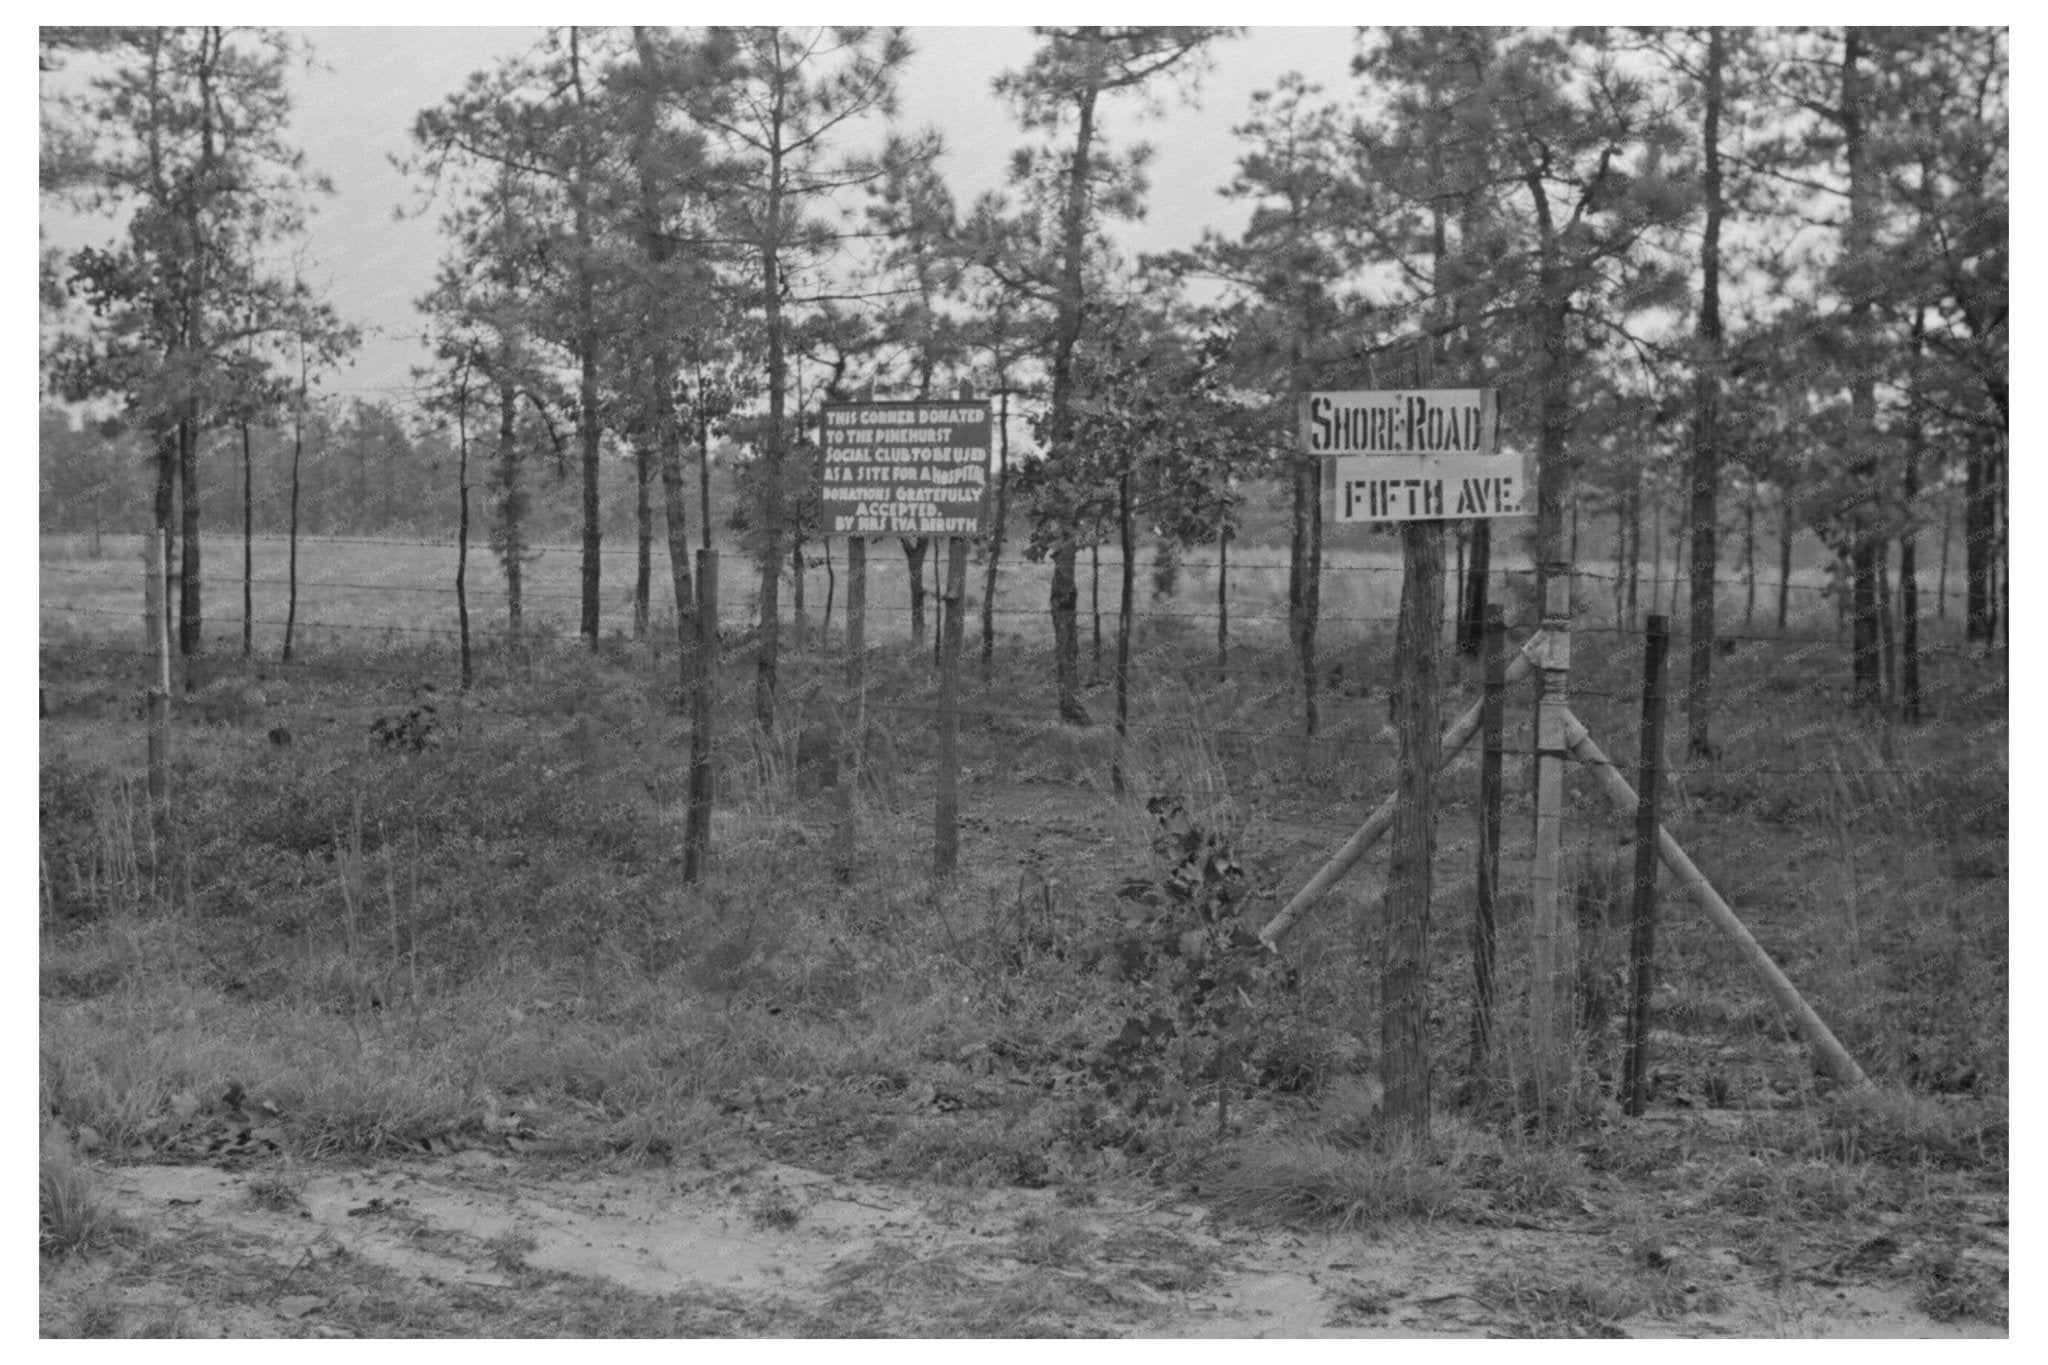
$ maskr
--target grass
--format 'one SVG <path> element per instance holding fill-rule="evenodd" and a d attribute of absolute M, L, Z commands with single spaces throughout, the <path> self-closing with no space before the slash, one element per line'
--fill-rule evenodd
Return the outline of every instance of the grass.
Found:
<path fill-rule="evenodd" d="M 1368 1230 L 1392 1222 L 1469 1215 L 1476 1204 L 1466 1184 L 1450 1164 L 1412 1153 L 1389 1154 L 1347 1147 L 1314 1138 L 1278 1138 L 1242 1149 L 1215 1177 L 1214 1196 L 1221 1209 L 1256 1222 Z"/>
<path fill-rule="evenodd" d="M 94 1178 L 75 1152 L 69 1139 L 46 1123 L 41 1132 L 39 1178 L 39 1250 L 44 1258 L 84 1255 L 113 1245 L 124 1234 L 124 1226 L 97 1188 Z"/>
<path fill-rule="evenodd" d="M 1514 1317 L 1522 1330 L 1517 1334 L 1538 1337 L 1620 1337 L 1628 1335 L 1618 1324 L 1650 1307 L 1651 1299 L 1638 1285 L 1608 1277 L 1556 1272 L 1540 1267 L 1518 1268 L 1484 1276 L 1475 1284 L 1475 1296 L 1481 1303 Z"/>
<path fill-rule="evenodd" d="M 1289 941 L 1297 983 L 1270 1004 L 1220 1138 L 1208 1082 L 1174 1105 L 1146 1105 L 1106 1051 L 1141 999 L 1104 967 L 1120 936 L 1118 888 L 1151 869 L 1149 794 L 1176 794 L 1204 827 L 1229 830 L 1270 914 L 1392 785 L 1379 622 L 1332 621 L 1323 734 L 1306 743 L 1266 568 L 1248 566 L 1230 681 L 1214 682 L 1200 570 L 1140 625 L 1127 795 L 1110 790 L 1114 737 L 1048 719 L 1037 580 L 1011 576 L 1000 670 L 986 685 L 967 667 L 961 871 L 930 876 L 931 692 L 929 661 L 884 640 L 869 660 L 859 862 L 850 886 L 830 872 L 838 794 L 804 744 L 848 722 L 837 658 L 811 651 L 784 660 L 780 730 L 752 733 L 748 658 L 721 678 L 721 796 L 710 877 L 681 884 L 682 747 L 671 664 L 626 641 L 489 655 L 475 691 L 458 698 L 437 617 L 387 593 L 332 600 L 383 636 L 307 635 L 292 668 L 218 666 L 223 707 L 176 711 L 173 814 L 153 821 L 143 795 L 127 638 L 93 633 L 95 591 L 131 618 L 126 559 L 46 575 L 42 676 L 57 713 L 44 726 L 40 776 L 41 1101 L 63 1129 L 116 1156 L 201 1151 L 262 1104 L 294 1159 L 419 1152 L 454 1140 L 590 1159 L 755 1151 L 873 1178 L 1077 1189 L 1134 1175 L 1200 1183 L 1205 1197 L 1248 1220 L 1370 1229 L 1395 1220 L 1569 1220 L 1626 1192 L 1772 1228 L 1780 1213 L 1839 1223 L 1882 1205 L 2003 1192 L 2008 1167 L 2003 675 L 1954 651 L 1928 660 L 1937 719 L 1913 731 L 1846 717 L 1830 700 L 1843 660 L 1824 622 L 1780 644 L 1751 642 L 1718 662 L 1720 761 L 1674 772 L 1666 822 L 1880 1085 L 1857 1095 L 1826 1087 L 1727 943 L 1664 885 L 1652 1108 L 1686 1125 L 1627 1125 L 1613 1110 L 1619 1021 L 1598 1010 L 1575 1043 L 1572 1099 L 1555 1127 L 1531 1135 L 1519 1037 L 1527 903 L 1503 905 L 1496 1053 L 1471 1060 L 1468 927 L 1475 860 L 1470 756 L 1442 782 L 1432 996 L 1438 1124 L 1430 1147 L 1389 1157 L 1377 1150 L 1379 860 L 1370 860 Z M 1052 1331 L 1075 1299 L 1076 1220 L 1032 1229 L 1031 1276 L 974 1309 L 976 1330 Z M 1574 648 L 1573 706 L 1630 769 L 1637 641 L 1592 628 Z M 1534 1279 L 1493 1288 L 1530 1322 L 1598 1327 L 1618 1304 Z M 1573 866 L 1592 870 L 1626 857 L 1626 828 L 1572 778 Z M 308 553 L 313 578 L 426 582 L 440 569 L 397 550 L 383 567 L 337 545 Z M 1965 1260 L 1928 1280 L 1930 1311 L 1989 1312 L 1979 1266 Z M 371 723 L 415 711 L 432 695 L 434 728 L 424 747 L 374 745 Z M 1504 857 L 1511 888 L 1528 853 L 1528 811 L 1512 759 Z M 66 1228 L 89 1228 L 90 1182 L 75 1159 L 57 1168 Z M 1611 911 L 1605 936 L 1589 933 L 1584 981 L 1615 970 Z M 1451 665 L 1447 711 L 1476 695 L 1468 670 Z M 802 1211 L 763 1203 L 764 1227 Z"/>

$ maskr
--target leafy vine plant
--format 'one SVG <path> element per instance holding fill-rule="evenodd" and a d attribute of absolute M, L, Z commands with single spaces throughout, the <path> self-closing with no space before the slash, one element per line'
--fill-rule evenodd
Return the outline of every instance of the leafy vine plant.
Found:
<path fill-rule="evenodd" d="M 1226 1127 L 1230 1089 L 1251 1079 L 1253 1044 L 1294 980 L 1290 967 L 1261 944 L 1254 909 L 1265 889 L 1239 858 L 1227 832 L 1200 829 L 1178 798 L 1160 795 L 1147 802 L 1157 826 L 1152 842 L 1154 866 L 1151 876 L 1128 879 L 1121 888 L 1123 931 L 1111 948 L 1111 971 L 1133 987 L 1132 1008 L 1119 1034 L 1100 1050 L 1104 1069 L 1112 1073 L 1126 1104 L 1135 1111 L 1186 1112 L 1199 1085 L 1214 1084 L 1219 1133 Z"/>

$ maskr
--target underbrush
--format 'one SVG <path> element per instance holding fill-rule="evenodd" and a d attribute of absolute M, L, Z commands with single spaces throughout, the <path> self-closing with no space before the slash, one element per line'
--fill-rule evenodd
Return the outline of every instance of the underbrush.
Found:
<path fill-rule="evenodd" d="M 1202 643 L 1158 632 L 1130 741 L 1045 720 L 1035 657 L 972 689 L 964 747 L 962 870 L 930 876 L 931 676 L 922 655 L 878 650 L 866 703 L 842 695 L 836 659 L 791 659 L 783 729 L 754 735 L 735 675 L 726 680 L 713 870 L 694 887 L 681 882 L 684 727 L 668 708 L 673 677 L 640 659 L 529 651 L 526 682 L 498 677 L 466 698 L 427 693 L 418 672 L 303 671 L 272 680 L 252 717 L 179 727 L 172 812 L 153 820 L 137 773 L 140 733 L 83 656 L 73 718 L 47 729 L 41 765 L 41 1103 L 91 1156 L 429 1153 L 467 1142 L 535 1152 L 665 1158 L 742 1143 L 824 1167 L 893 1178 L 1037 1186 L 1129 1175 L 1186 1182 L 1250 1220 L 1368 1228 L 1398 1218 L 1508 1223 L 1579 1217 L 1608 1180 L 1748 1218 L 1784 1207 L 1840 1219 L 1894 1196 L 1891 1171 L 2002 1181 L 2006 1165 L 2003 864 L 1986 812 L 2003 811 L 2003 764 L 1863 789 L 1817 771 L 1804 791 L 1821 823 L 1788 832 L 1754 816 L 1771 776 L 1683 778 L 1668 822 L 1881 1085 L 1867 1094 L 1831 1092 L 1727 945 L 1666 886 L 1651 1076 L 1654 1108 L 1762 1115 L 1747 1134 L 1668 1139 L 1622 1121 L 1616 1106 L 1625 925 L 1597 868 L 1616 859 L 1626 822 L 1575 803 L 1579 927 L 1569 1085 L 1533 1095 L 1525 1017 L 1526 902 L 1503 899 L 1491 1052 L 1472 1044 L 1471 802 L 1446 778 L 1431 995 L 1438 1122 L 1426 1147 L 1389 1152 L 1379 1125 L 1376 988 L 1381 928 L 1374 861 L 1295 934 L 1283 963 L 1258 948 L 1255 933 L 1391 780 L 1382 689 L 1359 677 L 1333 691 L 1321 745 L 1271 743 L 1299 692 L 1282 668 L 1210 682 Z M 1598 1326 L 1626 1305 L 1520 1280 L 1487 1292 L 1535 1319 Z M 832 872 L 843 782 L 861 822 L 852 881 Z M 1895 740 L 1894 765 L 1934 770 L 1931 736 Z M 1932 1288 L 1969 1311 L 1974 1284 L 1959 1270 Z M 1818 750 L 1857 757 L 1846 731 Z"/>

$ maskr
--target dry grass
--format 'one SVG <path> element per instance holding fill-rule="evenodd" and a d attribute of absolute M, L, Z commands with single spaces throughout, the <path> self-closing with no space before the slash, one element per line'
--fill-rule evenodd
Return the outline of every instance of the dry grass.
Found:
<path fill-rule="evenodd" d="M 39 1250 L 44 1257 L 82 1256 L 112 1245 L 123 1235 L 124 1226 L 95 1186 L 95 1180 L 74 1149 L 70 1140 L 46 1122 L 41 1129 L 39 1179 Z"/>
<path fill-rule="evenodd" d="M 1324 732 L 1313 745 L 1292 737 L 1300 690 L 1279 647 L 1279 557 L 1247 552 L 1232 613 L 1243 621 L 1229 683 L 1213 682 L 1204 570 L 1143 623 L 1131 742 L 1044 719 L 1041 568 L 1006 575 L 1000 675 L 968 696 L 965 866 L 946 882 L 930 878 L 931 676 L 925 660 L 884 646 L 871 661 L 860 863 L 850 888 L 829 873 L 836 794 L 803 755 L 804 733 L 844 725 L 836 659 L 811 653 L 784 661 L 784 729 L 762 737 L 747 724 L 750 659 L 725 676 L 715 868 L 698 887 L 680 885 L 681 740 L 670 665 L 626 645 L 497 659 L 462 704 L 443 693 L 437 743 L 415 754 L 372 747 L 368 723 L 415 705 L 420 682 L 451 676 L 446 649 L 409 632 L 447 629 L 447 600 L 386 589 L 444 580 L 439 551 L 393 551 L 372 571 L 360 547 L 311 546 L 302 621 L 337 612 L 373 635 L 308 636 L 307 664 L 254 682 L 264 700 L 177 722 L 177 818 L 153 825 L 139 798 L 133 664 L 83 609 L 130 629 L 130 560 L 46 563 L 45 673 L 65 703 L 43 734 L 41 1090 L 63 1124 L 122 1154 L 200 1141 L 232 1122 L 228 1092 L 261 1098 L 294 1156 L 421 1151 L 451 1140 L 650 1158 L 749 1148 L 868 1176 L 1084 1187 L 1111 1172 L 1196 1174 L 1222 1207 L 1258 1221 L 1369 1229 L 1396 1220 L 1574 1217 L 1594 1179 L 1573 1146 L 1587 1125 L 1612 1122 L 1613 1020 L 1582 1035 L 1571 1102 L 1533 1139 L 1517 1031 L 1527 924 L 1518 902 L 1504 906 L 1495 1056 L 1470 1063 L 1467 931 L 1475 853 L 1466 766 L 1443 785 L 1434 987 L 1439 1140 L 1422 1153 L 1376 1154 L 1376 862 L 1289 942 L 1300 980 L 1260 1042 L 1261 1087 L 1232 1102 L 1233 1135 L 1213 1140 L 1213 1111 L 1139 1109 L 1103 1052 L 1137 1005 L 1098 963 L 1119 932 L 1116 889 L 1151 866 L 1146 794 L 1177 793 L 1204 828 L 1231 831 L 1274 904 L 1340 842 L 1392 779 L 1382 679 L 1355 665 L 1325 693 Z M 1810 735 L 1775 728 L 1786 668 L 1765 654 L 1726 662 L 1727 762 L 1677 777 L 1670 823 L 1884 1087 L 1831 1096 L 1729 947 L 1682 905 L 1666 900 L 1656 1104 L 1769 1113 L 1769 1133 L 1601 1138 L 1598 1175 L 1732 1217 L 1850 1219 L 1898 1194 L 1894 1174 L 1925 1169 L 2002 1189 L 2007 1162 L 2002 730 L 1960 740 L 1961 722 L 1872 739 L 1830 712 Z M 1055 1331 L 1085 1291 L 1064 1273 L 1106 1253 L 1075 1219 L 1027 1229 L 1029 1275 L 972 1304 L 971 1331 Z M 1574 702 L 1606 734 L 1633 735 L 1633 641 L 1589 631 Z M 1492 1286 L 1518 1316 L 1591 1331 L 1627 1305 L 1530 1278 Z M 1392 574 L 1338 572 L 1331 617 L 1390 615 Z M 570 556 L 548 556 L 535 576 L 535 613 L 569 619 Z M 1985 1293 L 1967 1264 L 1929 1279 L 1932 1306 L 1975 1312 Z M 900 630 L 900 572 L 876 571 L 876 638 Z M 1332 621 L 1333 654 L 1380 646 L 1379 622 Z M 1624 826 L 1576 801 L 1589 856 Z M 76 1164 L 58 1167 L 64 1209 L 91 1205 Z M 1507 863 L 1526 854 L 1527 809 L 1513 796 Z M 1840 660 L 1828 653 L 1796 684 L 1824 688 Z M 886 1304 L 865 1300 L 853 1321 L 888 1330 Z M 1894 783 L 1848 776 L 1878 765 L 1916 773 Z M 1455 667 L 1447 708 L 1473 694 Z M 1110 792 L 1113 757 L 1135 791 Z"/>
<path fill-rule="evenodd" d="M 1275 1138 L 1240 1148 L 1214 1177 L 1215 1200 L 1221 1209 L 1255 1222 L 1368 1230 L 1393 1221 L 1426 1220 L 1467 1215 L 1476 1207 L 1474 1197 L 1454 1167 L 1440 1160 L 1406 1153 L 1388 1154 L 1345 1146 L 1312 1137 Z"/>

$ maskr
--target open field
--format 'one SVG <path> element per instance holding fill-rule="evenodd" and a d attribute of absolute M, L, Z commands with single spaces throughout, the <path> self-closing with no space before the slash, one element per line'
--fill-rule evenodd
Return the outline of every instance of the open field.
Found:
<path fill-rule="evenodd" d="M 46 1335 L 1998 1335 L 2005 1331 L 2008 1185 L 2007 696 L 2003 657 L 1983 658 L 1930 621 L 1925 724 L 1853 717 L 1841 703 L 1847 659 L 1813 583 L 1787 637 L 1760 615 L 1716 661 L 1718 759 L 1674 774 L 1666 822 L 1876 1083 L 1854 1095 L 1825 1082 L 1729 945 L 1666 885 L 1650 1114 L 1618 1113 L 1614 878 L 1630 829 L 1575 775 L 1568 809 L 1579 933 L 1577 1079 L 1565 1112 L 1532 1113 L 1520 1083 L 1525 897 L 1503 907 L 1501 1035 L 1483 1063 L 1469 1042 L 1476 763 L 1462 758 L 1442 780 L 1431 973 L 1437 1132 L 1428 1150 L 1387 1155 L 1376 1145 L 1380 852 L 1309 917 L 1248 1003 L 1254 1038 L 1234 1053 L 1180 1014 L 1188 983 L 1142 945 L 1126 889 L 1173 881 L 1149 799 L 1168 798 L 1244 868 L 1243 918 L 1268 916 L 1392 786 L 1386 672 L 1399 574 L 1371 550 L 1336 560 L 1325 586 L 1323 734 L 1302 738 L 1277 554 L 1246 546 L 1233 587 L 1230 680 L 1216 681 L 1210 572 L 1190 567 L 1164 602 L 1141 580 L 1128 793 L 1111 792 L 1112 736 L 1051 720 L 1042 566 L 1005 567 L 995 670 L 982 680 L 969 620 L 958 875 L 930 878 L 934 673 L 907 644 L 899 554 L 873 575 L 870 690 L 858 712 L 840 692 L 837 654 L 791 652 L 776 735 L 751 729 L 752 656 L 736 650 L 720 680 L 720 799 L 709 880 L 679 881 L 685 749 L 671 653 L 630 640 L 624 557 L 608 558 L 604 649 L 576 646 L 574 553 L 549 549 L 531 572 L 535 640 L 506 647 L 495 564 L 475 557 L 478 686 L 457 695 L 450 550 L 323 541 L 302 548 L 299 660 L 280 667 L 283 546 L 258 546 L 257 661 L 240 661 L 239 582 L 208 578 L 209 661 L 174 707 L 172 811 L 153 822 L 143 792 L 138 557 L 111 537 L 101 560 L 46 542 L 42 581 L 40 1098 L 44 1107 L 42 1325 Z M 1639 644 L 1593 579 L 1574 655 L 1573 704 L 1617 762 L 1633 767 Z M 1519 889 L 1529 841 L 1527 692 L 1511 697 L 1504 882 Z M 854 783 L 861 855 L 847 884 L 830 867 L 840 781 Z M 1450 662 L 1447 715 L 1476 696 L 1475 668 Z M 863 770 L 839 772 L 833 735 L 860 725 Z M 375 743 L 373 722 L 408 719 L 418 743 Z M 1111 712 L 1105 658 L 1087 697 L 1098 722 Z M 727 623 L 742 629 L 748 597 L 728 569 Z M 209 572 L 240 564 L 238 544 L 207 541 Z"/>
<path fill-rule="evenodd" d="M 350 647 L 457 633 L 454 544 L 402 540 L 301 537 L 298 638 Z M 43 536 L 41 601 L 43 624 L 92 635 L 118 632 L 139 610 L 139 536 L 105 535 L 96 543 L 90 535 Z M 1393 618 L 1399 605 L 1399 542 L 1355 528 L 1332 528 L 1326 550 L 1321 616 L 1326 633 L 1340 641 Z M 1287 551 L 1269 538 L 1231 546 L 1230 614 L 1235 625 L 1276 642 L 1285 639 Z M 573 637 L 580 619 L 579 546 L 543 545 L 525 570 L 525 612 L 529 625 Z M 1187 550 L 1173 597 L 1154 600 L 1150 551 L 1141 552 L 1137 591 L 1140 617 L 1214 628 L 1217 556 L 1213 546 Z M 999 632 L 1038 642 L 1050 638 L 1045 614 L 1050 568 L 1026 559 L 1014 535 L 1003 553 L 995 615 Z M 868 635 L 875 642 L 909 637 L 910 602 L 903 554 L 893 539 L 877 539 L 869 548 Z M 239 537 L 203 537 L 209 636 L 240 648 L 242 552 Z M 282 536 L 257 536 L 253 549 L 253 603 L 258 647 L 274 654 L 281 642 L 287 606 L 288 546 Z M 481 634 L 503 633 L 507 613 L 503 577 L 486 544 L 470 546 L 468 590 L 472 629 Z M 630 545 L 615 541 L 604 551 L 603 630 L 630 633 L 635 554 Z M 811 621 L 819 621 L 828 598 L 843 612 L 844 543 L 834 541 L 827 573 L 825 545 L 809 546 L 805 601 Z M 722 616 L 739 629 L 756 619 L 757 574 L 741 570 L 736 547 L 723 543 Z M 1806 621 L 1832 620 L 1833 605 L 1822 598 L 1827 576 L 1804 545 L 1792 579 L 1792 612 Z M 1581 563 L 1581 622 L 1614 624 L 1613 561 Z M 1721 590 L 1724 629 L 1772 629 L 1776 586 L 1760 587 L 1754 622 L 1742 623 L 1742 585 L 1732 579 Z M 666 544 L 657 538 L 651 557 L 653 619 L 674 629 Z M 1107 630 L 1113 630 L 1119 556 L 1113 545 L 1101 548 L 1099 599 Z M 1674 583 L 1644 565 L 1640 611 L 1669 610 Z M 971 640 L 978 630 L 984 562 L 970 562 Z M 1090 610 L 1089 554 L 1081 557 L 1083 611 Z M 1932 576 L 1923 589 L 1923 611 L 1933 616 Z M 1959 574 L 1951 581 L 1952 617 L 1960 606 Z M 792 589 L 786 573 L 782 593 L 787 611 Z"/>

